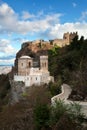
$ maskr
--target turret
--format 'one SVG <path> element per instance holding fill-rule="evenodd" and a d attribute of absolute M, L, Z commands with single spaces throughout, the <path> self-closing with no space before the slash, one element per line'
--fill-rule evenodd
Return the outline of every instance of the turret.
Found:
<path fill-rule="evenodd" d="M 18 60 L 18 75 L 28 75 L 29 73 L 30 68 L 33 66 L 33 61 L 31 57 L 27 56 L 21 56 Z"/>
<path fill-rule="evenodd" d="M 48 71 L 48 56 L 40 56 L 40 69 L 44 71 Z"/>

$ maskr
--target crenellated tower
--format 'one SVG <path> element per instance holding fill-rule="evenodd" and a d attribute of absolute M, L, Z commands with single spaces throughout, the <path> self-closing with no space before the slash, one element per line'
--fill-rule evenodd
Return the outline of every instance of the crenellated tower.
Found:
<path fill-rule="evenodd" d="M 76 32 L 71 33 L 73 32 L 70 33 L 68 32 L 66 33 L 64 33 L 63 37 L 64 41 L 65 39 L 67 44 L 68 42 L 70 45 L 70 42 L 79 34 Z"/>

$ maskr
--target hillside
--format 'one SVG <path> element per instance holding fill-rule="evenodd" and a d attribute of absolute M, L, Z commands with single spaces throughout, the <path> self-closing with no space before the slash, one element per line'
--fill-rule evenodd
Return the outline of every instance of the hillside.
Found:
<path fill-rule="evenodd" d="M 73 90 L 71 95 L 70 98 L 74 100 L 82 100 L 86 101 L 87 99 L 87 39 L 84 40 L 84 39 L 83 35 L 78 41 L 78 36 L 76 36 L 71 43 L 71 44 L 62 48 L 59 48 L 57 47 L 50 50 L 49 51 L 49 69 L 52 75 L 54 75 L 56 81 L 57 80 L 60 78 L 62 81 L 62 83 L 66 83 L 70 85 L 70 87 L 71 85 Z"/>
<path fill-rule="evenodd" d="M 87 48 L 87 42 L 86 38 L 85 41 L 83 35 L 79 40 L 77 35 L 70 44 L 71 45 L 67 45 L 61 48 L 56 45 L 52 46 L 47 43 L 44 47 L 42 43 L 41 45 L 41 41 L 38 41 L 32 44 L 31 42 L 23 43 L 21 48 L 17 54 L 16 55 L 15 66 L 13 68 L 13 74 L 17 72 L 17 61 L 19 57 L 23 55 L 27 55 L 33 57 L 35 61 L 39 61 L 39 56 L 42 55 L 47 55 L 48 53 L 49 59 L 49 70 L 52 76 L 53 75 L 55 77 L 55 81 L 59 81 L 63 83 L 66 83 L 71 85 L 73 90 L 72 92 L 72 96 L 69 97 L 73 99 L 74 100 L 87 100 L 87 96 L 86 98 L 87 92 L 87 73 L 87 52 L 86 54 Z"/>

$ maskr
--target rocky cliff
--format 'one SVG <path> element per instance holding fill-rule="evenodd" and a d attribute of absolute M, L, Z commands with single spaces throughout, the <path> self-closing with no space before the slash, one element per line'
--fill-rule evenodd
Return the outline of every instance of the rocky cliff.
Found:
<path fill-rule="evenodd" d="M 42 55 L 47 55 L 48 54 L 48 50 L 52 48 L 54 46 L 49 43 L 51 42 L 46 41 L 46 42 L 42 40 L 35 40 L 37 41 L 27 42 L 23 43 L 20 50 L 17 52 L 15 61 L 14 66 L 12 69 L 12 73 L 11 71 L 10 76 L 11 78 L 13 74 L 18 72 L 17 71 L 18 58 L 24 55 L 26 55 L 31 57 L 35 60 L 33 61 L 39 61 L 39 56 Z"/>

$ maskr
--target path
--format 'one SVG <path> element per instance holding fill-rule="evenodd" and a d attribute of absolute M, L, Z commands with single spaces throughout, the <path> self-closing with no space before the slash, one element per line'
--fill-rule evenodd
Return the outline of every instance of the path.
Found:
<path fill-rule="evenodd" d="M 64 84 L 60 87 L 62 87 L 62 93 L 59 94 L 51 98 L 51 103 L 54 104 L 55 102 L 55 100 L 60 100 L 58 99 L 64 100 L 65 103 L 68 104 L 75 102 L 76 103 L 80 103 L 78 104 L 82 106 L 82 111 L 86 117 L 87 119 L 87 102 L 78 101 L 74 101 L 68 100 L 68 98 L 72 90 L 71 89 L 69 85 L 65 84 Z"/>

